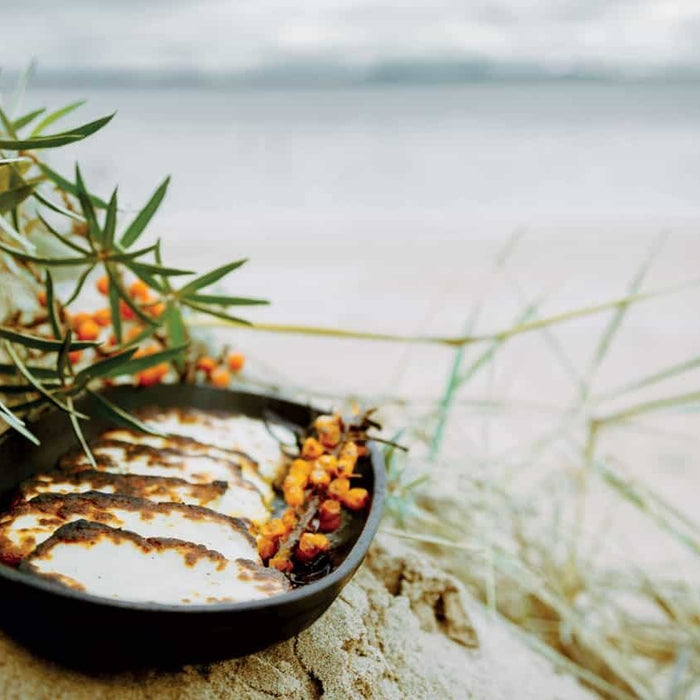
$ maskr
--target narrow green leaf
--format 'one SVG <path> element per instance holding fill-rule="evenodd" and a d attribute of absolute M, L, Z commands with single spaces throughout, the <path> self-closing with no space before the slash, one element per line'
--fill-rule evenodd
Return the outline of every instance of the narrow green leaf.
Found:
<path fill-rule="evenodd" d="M 41 350 L 45 352 L 59 352 L 62 346 L 62 342 L 55 340 L 43 338 L 16 331 L 0 326 L 0 338 L 16 343 L 25 347 Z M 70 350 L 78 350 L 90 348 L 97 346 L 100 342 L 92 341 L 74 341 L 71 346 Z"/>
<path fill-rule="evenodd" d="M 9 395 L 7 396 L 14 395 L 32 393 L 36 394 L 37 392 L 33 386 L 29 384 L 2 384 L 0 387 L 0 394 Z M 60 383 L 55 383 L 56 388 L 60 387 Z"/>
<path fill-rule="evenodd" d="M 192 294 L 187 296 L 187 299 L 199 304 L 211 304 L 225 306 L 235 306 L 270 305 L 268 300 L 252 298 L 238 297 L 223 295 L 214 295 Z"/>
<path fill-rule="evenodd" d="M 37 213 L 37 217 L 42 223 L 48 232 L 66 246 L 85 256 L 90 256 L 91 252 L 77 244 L 68 237 L 60 233 L 52 226 L 49 223 L 41 214 Z"/>
<path fill-rule="evenodd" d="M 242 259 L 227 264 L 201 276 L 190 282 L 180 290 L 180 295 L 187 295 L 214 283 L 247 262 L 247 259 Z"/>
<path fill-rule="evenodd" d="M 4 217 L 0 214 L 0 229 L 12 240 L 22 246 L 25 251 L 32 252 L 36 252 L 36 248 L 26 237 L 22 235 L 6 221 Z"/>
<path fill-rule="evenodd" d="M 76 162 L 76 179 L 77 195 L 81 205 L 82 211 L 88 225 L 88 234 L 93 241 L 103 242 L 102 232 L 98 224 L 92 201 L 89 196 L 87 189 L 83 180 L 79 166 Z"/>
<path fill-rule="evenodd" d="M 94 456 L 91 451 L 78 420 L 77 416 L 71 411 L 69 414 L 69 418 L 75 434 L 88 460 L 93 468 L 98 467 Z M 71 397 L 67 397 L 67 402 L 71 409 L 73 408 L 73 401 Z"/>
<path fill-rule="evenodd" d="M 16 133 L 14 129 L 11 121 L 7 115 L 0 106 L 0 122 L 2 125 L 5 132 L 11 137 L 16 138 Z"/>
<path fill-rule="evenodd" d="M 25 426 L 24 422 L 22 421 L 16 416 L 0 401 L 0 420 L 2 420 L 6 423 L 13 429 L 18 432 L 35 445 L 40 445 L 39 441 Z"/>
<path fill-rule="evenodd" d="M 52 404 L 61 410 L 72 413 L 72 409 L 58 399 L 48 390 L 44 387 L 38 379 L 33 376 L 17 353 L 13 348 L 11 343 L 7 341 L 3 341 L 3 345 L 7 353 L 16 365 L 20 373 L 24 378 L 30 384 Z M 85 419 L 89 418 L 83 414 L 78 413 L 77 416 Z"/>
<path fill-rule="evenodd" d="M 166 193 L 170 180 L 169 175 L 160 186 L 156 190 L 148 202 L 130 225 L 121 238 L 120 245 L 125 248 L 129 248 L 140 236 L 147 226 L 159 207 Z"/>
<path fill-rule="evenodd" d="M 185 298 L 181 302 L 192 309 L 208 315 L 238 324 L 248 326 L 252 326 L 251 322 L 241 318 L 232 316 L 221 311 L 194 303 Z"/>
<path fill-rule="evenodd" d="M 55 134 L 48 136 L 40 136 L 30 137 L 26 139 L 0 138 L 0 148 L 16 151 L 21 150 L 36 150 L 59 147 L 79 141 L 96 132 L 105 126 L 110 122 L 114 114 L 77 127 L 68 131 Z"/>
<path fill-rule="evenodd" d="M 46 306 L 54 338 L 58 339 L 62 337 L 57 311 L 53 280 L 50 272 L 47 268 L 45 276 L 46 296 Z"/>
<path fill-rule="evenodd" d="M 138 349 L 133 347 L 101 360 L 79 371 L 76 376 L 75 381 L 78 386 L 82 386 L 94 379 L 108 375 L 131 358 Z"/>
<path fill-rule="evenodd" d="M 104 245 L 109 249 L 113 244 L 116 227 L 116 222 L 118 203 L 118 198 L 117 189 L 115 188 L 108 204 L 105 220 L 105 224 L 103 234 Z"/>
<path fill-rule="evenodd" d="M 120 262 L 124 263 L 134 261 L 139 257 L 146 255 L 154 251 L 157 246 L 154 244 L 138 250 L 129 252 L 121 252 L 110 253 L 109 258 L 110 262 Z"/>
<path fill-rule="evenodd" d="M 154 264 L 139 262 L 131 262 L 130 267 L 134 270 L 138 270 L 147 274 L 166 276 L 176 276 L 189 275 L 193 274 L 193 271 L 167 267 L 158 264 Z"/>
<path fill-rule="evenodd" d="M 55 369 L 51 368 L 35 367 L 31 367 L 27 367 L 32 373 L 32 374 L 38 378 L 47 379 L 56 379 L 58 376 Z M 0 363 L 0 375 L 15 375 L 19 373 L 16 366 L 12 364 Z"/>
<path fill-rule="evenodd" d="M 119 407 L 104 396 L 97 392 L 88 389 L 87 392 L 98 401 L 101 409 L 105 415 L 116 423 L 133 430 L 161 437 L 165 437 L 165 435 L 144 423 Z"/>
<path fill-rule="evenodd" d="M 115 346 L 110 349 L 114 352 L 120 352 L 127 349 L 136 348 L 144 341 L 152 337 L 157 330 L 157 326 L 146 326 L 142 331 L 122 344 Z"/>
<path fill-rule="evenodd" d="M 16 207 L 31 195 L 34 190 L 34 185 L 23 185 L 18 187 L 0 192 L 0 214 L 4 213 Z"/>
<path fill-rule="evenodd" d="M 23 99 L 27 89 L 27 87 L 35 72 L 37 63 L 35 59 L 32 59 L 20 76 L 10 99 L 10 113 L 14 114 L 19 107 Z"/>
<path fill-rule="evenodd" d="M 126 259 L 123 263 L 132 273 L 144 282 L 151 288 L 164 295 L 168 291 L 165 286 L 158 281 L 156 277 L 149 272 L 138 268 L 134 269 L 132 261 Z"/>
<path fill-rule="evenodd" d="M 84 222 L 85 220 L 83 216 L 75 212 L 52 201 L 36 190 L 31 194 L 35 199 L 48 208 L 55 212 L 79 222 Z"/>
<path fill-rule="evenodd" d="M 187 344 L 189 340 L 187 330 L 179 307 L 173 300 L 169 300 L 166 305 L 166 309 L 163 315 L 168 337 L 168 344 L 172 347 L 181 346 Z M 180 373 L 184 368 L 184 358 L 179 356 L 174 359 L 175 366 Z"/>
<path fill-rule="evenodd" d="M 38 165 L 42 172 L 60 189 L 78 198 L 78 189 L 76 185 L 50 168 L 44 163 L 40 162 Z M 107 203 L 103 200 L 93 194 L 89 194 L 90 200 L 95 207 L 102 209 L 107 209 Z"/>
<path fill-rule="evenodd" d="M 61 350 L 58 353 L 56 366 L 57 370 L 56 373 L 62 383 L 64 383 L 66 376 L 72 373 L 69 354 L 73 336 L 72 329 L 68 328 L 62 344 Z"/>
<path fill-rule="evenodd" d="M 29 124 L 46 111 L 45 107 L 28 113 L 12 122 L 12 126 L 15 132 L 21 129 Z"/>
<path fill-rule="evenodd" d="M 122 365 L 103 375 L 108 378 L 137 373 L 144 370 L 164 362 L 169 362 L 185 351 L 189 345 L 184 345 L 178 347 L 165 349 L 165 350 L 126 361 Z"/>
<path fill-rule="evenodd" d="M 0 158 L 0 166 L 11 165 L 25 163 L 32 163 L 31 159 L 23 156 L 15 157 Z"/>
<path fill-rule="evenodd" d="M 73 111 L 83 105 L 85 100 L 72 103 L 48 115 L 36 125 L 30 136 L 33 137 L 40 135 L 46 128 Z"/>
<path fill-rule="evenodd" d="M 144 313 L 141 309 L 133 300 L 122 284 L 118 274 L 111 264 L 105 264 L 105 268 L 110 279 L 110 306 L 111 304 L 111 294 L 113 287 L 119 299 L 120 297 L 128 307 L 133 311 L 135 315 L 148 325 L 152 326 L 159 325 L 152 318 Z M 118 335 L 117 336 L 118 342 L 122 343 Z M 117 309 L 119 305 L 117 302 Z"/>
<path fill-rule="evenodd" d="M 87 280 L 92 272 L 96 268 L 96 263 L 94 263 L 84 269 L 78 278 L 76 286 L 71 295 L 64 304 L 66 307 L 73 303 L 79 296 Z"/>
<path fill-rule="evenodd" d="M 17 258 L 28 262 L 32 262 L 44 266 L 49 267 L 53 266 L 57 267 L 64 266 L 79 266 L 93 262 L 93 257 L 56 258 L 35 256 L 24 252 L 0 242 L 0 249 Z"/>
<path fill-rule="evenodd" d="M 117 275 L 117 273 L 111 269 L 111 265 L 108 264 L 104 266 L 110 280 L 108 296 L 111 313 L 111 317 L 116 339 L 118 344 L 122 344 L 122 328 L 119 298 L 119 292 L 117 286 L 112 282 Z"/>

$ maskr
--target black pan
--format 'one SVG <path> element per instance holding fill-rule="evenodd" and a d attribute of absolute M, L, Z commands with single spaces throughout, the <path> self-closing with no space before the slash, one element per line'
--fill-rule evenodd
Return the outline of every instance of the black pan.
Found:
<path fill-rule="evenodd" d="M 90 669 L 107 669 L 134 666 L 173 666 L 185 663 L 200 663 L 248 654 L 289 638 L 309 626 L 324 613 L 360 565 L 377 530 L 382 509 L 386 485 L 382 453 L 372 445 L 369 458 L 358 465 L 362 483 L 372 494 L 372 504 L 344 547 L 336 553 L 331 571 L 313 582 L 271 599 L 239 603 L 183 606 L 112 601 L 64 588 L 0 564 L 0 624 L 7 632 L 34 651 L 67 664 Z M 271 413 L 293 424 L 306 428 L 317 413 L 308 406 L 254 394 L 180 385 L 164 385 L 143 389 L 116 387 L 104 392 L 112 401 L 129 410 L 148 405 L 195 407 L 239 412 L 257 418 Z M 42 442 L 38 448 L 13 432 L 0 439 L 0 497 L 4 506 L 21 480 L 54 467 L 59 457 L 77 444 L 65 413 L 54 412 L 46 414 L 29 427 Z M 89 440 L 110 426 L 109 420 L 101 418 L 95 400 L 88 397 L 75 407 L 95 417 L 82 425 Z"/>

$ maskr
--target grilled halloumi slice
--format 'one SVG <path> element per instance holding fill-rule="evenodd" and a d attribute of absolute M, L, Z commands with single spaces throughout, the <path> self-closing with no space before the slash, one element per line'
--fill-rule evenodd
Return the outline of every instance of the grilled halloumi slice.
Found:
<path fill-rule="evenodd" d="M 235 455 L 228 455 L 228 459 L 208 455 L 204 453 L 189 454 L 178 449 L 167 447 L 157 447 L 147 444 L 102 438 L 91 445 L 91 449 L 98 462 L 97 470 L 121 474 L 135 474 L 147 476 L 160 476 L 181 478 L 192 483 L 205 484 L 215 481 L 226 481 L 232 487 L 248 484 L 254 486 L 265 501 L 269 503 L 273 496 L 272 487 L 259 477 L 252 466 L 244 477 L 243 464 L 237 461 Z M 93 468 L 83 452 L 74 452 L 61 459 L 60 468 L 70 472 Z M 254 476 L 255 480 L 248 478 L 249 472 Z"/>
<path fill-rule="evenodd" d="M 19 493 L 21 500 L 27 501 L 43 493 L 65 494 L 95 491 L 103 493 L 135 496 L 159 503 L 168 502 L 202 506 L 231 517 L 247 519 L 259 526 L 270 519 L 270 512 L 264 503 L 259 492 L 247 481 L 240 479 L 235 482 L 216 481 L 204 484 L 195 484 L 176 477 L 147 476 L 136 474 L 119 474 L 89 470 L 72 473 L 56 472 L 38 475 L 20 485 Z"/>
<path fill-rule="evenodd" d="M 229 463 L 235 464 L 243 478 L 253 484 L 261 493 L 267 503 L 273 498 L 273 493 L 269 482 L 260 475 L 257 463 L 249 456 L 241 452 L 229 451 L 203 444 L 183 436 L 174 436 L 160 437 L 126 429 L 115 429 L 104 433 L 98 443 L 119 442 L 123 444 L 127 443 L 135 446 L 131 452 L 150 454 L 152 459 L 156 459 L 155 455 L 165 454 L 167 459 L 175 455 L 182 457 L 205 457 Z"/>
<path fill-rule="evenodd" d="M 223 602 L 235 602 L 267 598 L 289 590 L 289 584 L 282 574 L 244 559 L 228 560 L 219 553 L 194 544 L 173 539 L 144 538 L 134 533 L 80 520 L 63 526 L 37 548 L 22 562 L 20 569 L 77 590 L 112 599 L 169 604 L 199 604 Z"/>
<path fill-rule="evenodd" d="M 139 415 L 146 424 L 161 432 L 188 437 L 204 445 L 235 452 L 241 452 L 250 456 L 257 462 L 260 475 L 269 482 L 274 481 L 279 475 L 284 466 L 284 462 L 279 443 L 269 432 L 264 422 L 244 415 L 190 408 L 151 409 L 140 410 Z"/>
<path fill-rule="evenodd" d="M 260 562 L 255 541 L 248 532 L 243 522 L 201 507 L 174 503 L 157 503 L 131 496 L 89 492 L 84 494 L 45 494 L 14 507 L 0 519 L 0 561 L 15 564 L 28 555 L 34 547 L 50 537 L 58 528 L 67 523 L 83 519 L 129 530 L 145 537 L 174 538 L 194 543 L 216 551 L 231 560 L 242 558 Z"/>

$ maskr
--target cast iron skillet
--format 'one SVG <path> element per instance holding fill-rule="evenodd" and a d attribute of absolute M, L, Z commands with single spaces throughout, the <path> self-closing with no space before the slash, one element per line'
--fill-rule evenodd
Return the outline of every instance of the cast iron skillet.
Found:
<path fill-rule="evenodd" d="M 16 639 L 40 654 L 73 666 L 91 669 L 110 669 L 134 666 L 173 666 L 184 663 L 199 663 L 248 654 L 287 639 L 309 626 L 327 609 L 362 562 L 379 524 L 386 487 L 384 466 L 380 451 L 371 445 L 370 458 L 359 465 L 363 485 L 371 491 L 372 501 L 362 526 L 338 555 L 330 573 L 313 582 L 272 599 L 231 604 L 181 606 L 108 600 L 63 588 L 0 564 L 0 625 Z M 259 395 L 191 386 L 164 385 L 143 389 L 116 387 L 105 391 L 109 398 L 127 410 L 147 405 L 182 406 L 228 410 L 259 418 L 268 411 L 295 425 L 307 427 L 316 413 L 311 407 Z M 38 448 L 13 432 L 0 438 L 0 498 L 4 506 L 19 483 L 32 475 L 53 468 L 60 456 L 76 444 L 68 419 L 62 412 L 47 413 L 29 427 L 42 443 Z M 82 425 L 89 440 L 110 426 L 109 420 L 101 418 L 95 400 L 88 397 L 75 406 L 94 417 Z"/>

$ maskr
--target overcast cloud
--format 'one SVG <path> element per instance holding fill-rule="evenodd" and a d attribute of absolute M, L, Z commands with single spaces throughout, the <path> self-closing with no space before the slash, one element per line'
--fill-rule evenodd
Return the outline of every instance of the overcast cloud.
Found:
<path fill-rule="evenodd" d="M 477 61 L 508 65 L 535 64 L 554 73 L 593 68 L 642 76 L 664 70 L 700 69 L 700 2 L 693 0 L 416 0 L 304 0 L 300 3 L 281 0 L 125 0 L 109 3 L 96 0 L 25 0 L 2 7 L 3 28 L 0 46 L 0 65 L 10 73 L 20 69 L 34 56 L 43 68 L 53 71 L 192 71 L 218 75 L 287 64 L 371 66 L 388 62 Z"/>

